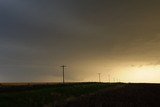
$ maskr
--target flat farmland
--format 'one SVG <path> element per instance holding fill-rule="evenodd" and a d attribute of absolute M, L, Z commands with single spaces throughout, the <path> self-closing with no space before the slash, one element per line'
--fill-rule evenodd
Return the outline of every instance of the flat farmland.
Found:
<path fill-rule="evenodd" d="M 119 83 L 68 83 L 64 84 L 56 83 L 1 83 L 0 90 L 0 107 L 157 107 L 157 105 L 160 105 L 160 84 L 137 84 L 129 83 L 131 84 Z"/>

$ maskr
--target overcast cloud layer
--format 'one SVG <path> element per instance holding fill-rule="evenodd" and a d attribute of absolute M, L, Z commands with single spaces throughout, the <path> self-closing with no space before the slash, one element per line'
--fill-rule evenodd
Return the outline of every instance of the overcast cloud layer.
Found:
<path fill-rule="evenodd" d="M 82 81 L 84 80 L 93 74 L 93 76 L 102 69 L 104 73 L 111 72 L 113 68 L 120 67 L 120 65 L 124 63 L 133 66 L 137 66 L 138 62 L 144 62 L 141 64 L 159 65 L 160 59 L 160 18 L 160 2 L 156 0 L 86 0 L 16 0 L 1 0 L 0 3 L 0 81 L 4 82 L 31 81 L 61 81 L 61 70 L 59 66 L 63 64 L 68 65 L 67 71 L 67 81 Z"/>

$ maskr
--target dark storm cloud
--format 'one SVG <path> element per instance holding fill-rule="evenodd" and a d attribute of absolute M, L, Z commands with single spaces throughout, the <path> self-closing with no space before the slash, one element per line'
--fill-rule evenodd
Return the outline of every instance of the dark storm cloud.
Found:
<path fill-rule="evenodd" d="M 43 74 L 50 75 L 48 72 L 52 71 L 53 75 L 59 77 L 59 72 L 57 67 L 62 64 L 66 64 L 75 66 L 72 70 L 77 72 L 73 73 L 74 78 L 70 74 L 70 79 L 76 80 L 79 73 L 83 73 L 90 72 L 83 70 L 87 68 L 77 64 L 83 64 L 83 62 L 91 63 L 97 60 L 97 58 L 103 58 L 107 64 L 109 60 L 121 60 L 120 58 L 127 62 L 129 60 L 133 60 L 140 61 L 138 60 L 152 61 L 159 57 L 159 50 L 160 46 L 159 42 L 160 38 L 159 32 L 160 28 L 159 1 L 131 0 L 133 1 L 123 0 L 104 0 L 100 1 L 96 0 L 83 0 L 79 1 L 71 0 L 33 0 L 24 1 L 18 0 L 2 0 L 0 3 L 0 64 L 0 74 L 8 80 L 17 81 L 26 80 L 22 78 L 28 73 L 27 80 L 33 80 L 36 78 L 42 78 Z M 22 77 L 19 79 L 15 78 L 17 77 Z M 2 82 L 5 79 L 1 79 Z"/>

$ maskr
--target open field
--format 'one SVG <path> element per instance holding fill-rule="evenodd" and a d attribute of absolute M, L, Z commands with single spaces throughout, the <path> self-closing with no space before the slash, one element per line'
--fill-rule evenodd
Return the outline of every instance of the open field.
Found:
<path fill-rule="evenodd" d="M 23 83 L 19 84 L 15 83 L 10 84 L 6 83 L 2 83 L 0 87 L 0 107 L 158 107 L 155 105 L 160 105 L 160 84 L 134 84 L 114 83 L 69 83 L 65 84 L 51 83 Z"/>

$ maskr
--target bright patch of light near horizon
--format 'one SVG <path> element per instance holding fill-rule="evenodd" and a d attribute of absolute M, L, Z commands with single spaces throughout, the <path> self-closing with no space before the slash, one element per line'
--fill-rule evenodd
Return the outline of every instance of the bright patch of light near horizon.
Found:
<path fill-rule="evenodd" d="M 137 67 L 139 66 L 125 68 L 123 73 L 121 74 L 121 78 L 123 78 L 125 82 L 151 82 L 149 83 L 154 82 L 160 82 L 159 75 L 160 77 L 160 66 L 155 66 L 151 65 L 153 66 L 147 66 Z"/>

